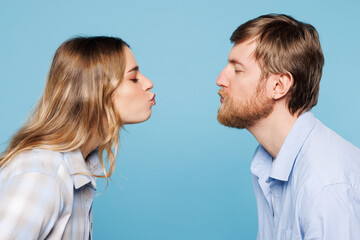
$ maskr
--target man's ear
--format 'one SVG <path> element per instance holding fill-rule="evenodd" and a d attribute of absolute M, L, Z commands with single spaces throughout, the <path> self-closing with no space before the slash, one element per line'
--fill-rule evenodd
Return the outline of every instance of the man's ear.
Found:
<path fill-rule="evenodd" d="M 292 73 L 286 72 L 288 73 L 280 74 L 274 74 L 272 77 L 272 82 L 271 80 L 272 86 L 272 99 L 275 101 L 280 99 L 284 97 L 286 97 L 287 94 L 293 85 L 294 84 L 294 80 L 292 75 L 290 74 Z"/>

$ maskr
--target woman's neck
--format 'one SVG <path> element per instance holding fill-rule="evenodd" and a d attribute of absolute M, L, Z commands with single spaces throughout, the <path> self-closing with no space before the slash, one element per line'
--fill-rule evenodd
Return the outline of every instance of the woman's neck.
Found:
<path fill-rule="evenodd" d="M 81 153 L 84 159 L 86 159 L 91 152 L 92 152 L 100 146 L 101 142 L 101 140 L 99 136 L 97 135 L 93 137 L 92 137 L 89 142 L 85 145 L 81 147 L 80 148 Z"/>

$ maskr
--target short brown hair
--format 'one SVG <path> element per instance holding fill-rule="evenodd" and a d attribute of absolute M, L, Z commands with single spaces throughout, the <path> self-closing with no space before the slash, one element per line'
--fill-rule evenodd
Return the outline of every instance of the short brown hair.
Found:
<path fill-rule="evenodd" d="M 270 73 L 276 74 L 285 73 L 290 73 L 295 81 L 289 92 L 288 107 L 291 114 L 299 113 L 298 115 L 310 109 L 317 104 L 318 97 L 324 59 L 317 31 L 313 26 L 296 20 L 289 16 L 281 14 L 270 14 L 258 17 L 247 22 L 238 27 L 233 33 L 230 39 L 235 44 L 253 39 L 258 43 L 254 52 L 254 57 L 258 62 L 264 77 L 267 78 Z"/>

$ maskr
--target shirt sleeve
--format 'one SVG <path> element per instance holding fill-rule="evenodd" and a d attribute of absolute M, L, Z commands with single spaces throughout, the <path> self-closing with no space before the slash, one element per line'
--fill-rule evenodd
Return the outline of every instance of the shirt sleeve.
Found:
<path fill-rule="evenodd" d="M 18 240 L 27 239 L 44 239 L 48 234 L 50 232 L 60 213 L 61 205 L 61 191 L 59 185 L 53 177 L 40 173 L 26 173 L 24 174 L 17 175 L 7 180 L 0 188 L 0 239 L 5 239 L 10 240 L 14 239 Z"/>
<path fill-rule="evenodd" d="M 325 187 L 319 192 L 307 207 L 307 211 L 302 220 L 302 234 L 306 240 L 324 239 L 328 240 L 351 239 L 358 239 L 360 235 L 360 194 L 352 188 L 349 184 L 345 183 L 340 184 L 336 184 Z"/>

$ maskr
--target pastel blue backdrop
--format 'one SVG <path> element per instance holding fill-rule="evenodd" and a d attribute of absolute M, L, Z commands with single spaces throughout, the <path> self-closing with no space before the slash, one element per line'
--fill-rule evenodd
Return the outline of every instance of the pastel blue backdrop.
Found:
<path fill-rule="evenodd" d="M 321 86 L 319 103 L 314 109 L 315 115 L 327 125 L 360 148 L 359 69 L 360 43 L 359 19 L 360 5 L 355 1 L 267 1 L 263 0 L 247 1 L 189 1 L 152 1 L 138 0 L 118 1 L 114 0 L 34 1 L 0 0 L 0 144 L 0 150 L 4 149 L 9 138 L 22 124 L 41 94 L 51 59 L 56 49 L 64 40 L 77 35 L 108 35 L 121 37 L 131 45 L 143 74 L 153 81 L 157 100 L 151 119 L 145 123 L 125 127 L 126 131 L 120 131 L 121 142 L 116 171 L 108 188 L 104 192 L 104 180 L 99 180 L 99 193 L 94 202 L 94 239 L 100 239 L 209 240 L 256 239 L 257 213 L 249 168 L 252 155 L 258 143 L 247 131 L 231 129 L 222 126 L 215 120 L 219 103 L 218 88 L 215 84 L 218 75 L 227 62 L 227 56 L 231 46 L 229 38 L 234 29 L 246 21 L 265 13 L 286 13 L 300 20 L 313 24 L 319 32 L 326 61 Z"/>

